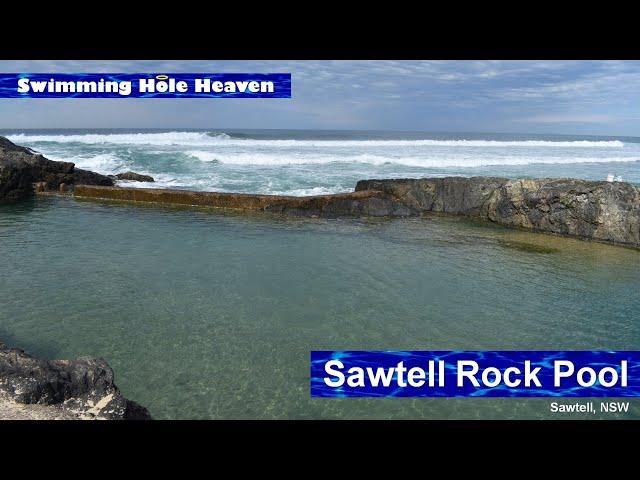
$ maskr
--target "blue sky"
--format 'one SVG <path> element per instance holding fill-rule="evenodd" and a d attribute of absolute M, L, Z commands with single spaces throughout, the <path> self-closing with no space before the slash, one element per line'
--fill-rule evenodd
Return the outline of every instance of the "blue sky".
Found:
<path fill-rule="evenodd" d="M 0 71 L 10 73 L 150 72 L 155 73 L 189 72 L 193 73 L 230 72 L 291 72 L 293 99 L 0 99 L 0 128 L 268 128 L 389 130 L 550 133 L 619 135 L 640 135 L 640 62 L 635 61 L 0 61 Z"/>

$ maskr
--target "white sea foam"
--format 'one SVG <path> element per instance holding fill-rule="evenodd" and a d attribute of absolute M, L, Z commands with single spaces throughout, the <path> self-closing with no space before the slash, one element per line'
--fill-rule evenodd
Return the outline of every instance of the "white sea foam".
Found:
<path fill-rule="evenodd" d="M 312 196 L 325 195 L 344 192 L 351 191 L 354 189 L 352 188 L 345 188 L 337 186 L 333 187 L 323 187 L 301 188 L 285 190 L 280 190 L 271 188 L 267 188 L 263 193 L 267 194 L 278 195 L 301 196 Z"/>
<path fill-rule="evenodd" d="M 91 170 L 103 174 L 112 174 L 117 172 L 125 166 L 125 162 L 115 154 L 107 153 L 101 153 L 103 154 L 91 155 L 86 154 L 73 156 L 51 155 L 45 155 L 52 160 L 70 162 L 74 163 L 78 168 Z"/>
<path fill-rule="evenodd" d="M 117 182 L 122 186 L 129 188 L 162 188 L 200 190 L 205 190 L 223 192 L 236 192 L 243 189 L 233 188 L 224 188 L 217 184 L 217 181 L 213 179 L 200 179 L 185 177 L 181 179 L 164 176 L 158 176 L 153 184 L 141 182 Z M 251 193 L 275 195 L 304 196 L 314 196 L 348 192 L 353 190 L 353 185 L 345 186 L 336 185 L 331 187 L 321 187 L 293 188 L 287 189 L 280 186 L 273 186 L 270 181 L 252 189 Z"/>
<path fill-rule="evenodd" d="M 44 142 L 63 143 L 100 144 L 133 145 L 156 145 L 160 146 L 177 145 L 206 145 L 215 144 L 230 138 L 228 135 L 222 133 L 212 136 L 202 132 L 167 132 L 163 133 L 143 133 L 109 134 L 53 135 L 42 135 L 20 134 L 8 136 L 11 141 L 20 144 L 24 144 Z"/>
<path fill-rule="evenodd" d="M 631 162 L 640 160 L 640 156 L 585 156 L 569 155 L 565 156 L 547 155 L 524 156 L 506 155 L 495 156 L 487 155 L 450 154 L 426 155 L 418 153 L 405 156 L 378 155 L 366 153 L 360 154 L 320 154 L 316 152 L 303 153 L 297 152 L 252 153 L 227 153 L 223 154 L 206 151 L 188 151 L 183 152 L 190 157 L 206 163 L 218 162 L 224 165 L 274 167 L 292 165 L 365 164 L 378 166 L 383 165 L 398 165 L 410 167 L 435 168 L 449 168 L 454 167 L 471 168 L 489 166 L 510 166 L 540 164 L 565 164 Z M 115 154 L 103 153 L 95 155 L 86 154 L 75 156 L 47 155 L 54 160 L 74 162 L 79 168 L 92 170 L 106 174 L 116 173 L 124 168 L 131 168 L 140 172 L 140 167 L 129 165 Z M 175 155 L 175 153 L 165 152 L 164 155 Z M 162 151 L 155 154 L 162 155 Z"/>
<path fill-rule="evenodd" d="M 210 177 L 205 177 L 193 175 L 180 175 L 161 173 L 144 173 L 154 177 L 154 183 L 140 182 L 117 182 L 129 188 L 161 188 L 184 189 L 206 190 L 227 191 L 219 187 L 219 178 L 214 176 Z"/>
<path fill-rule="evenodd" d="M 341 147 L 469 147 L 496 148 L 533 147 L 544 148 L 624 148 L 624 143 L 618 140 L 589 141 L 585 140 L 565 141 L 535 140 L 511 141 L 485 140 L 433 140 L 429 139 L 419 140 L 295 140 L 291 139 L 275 140 L 237 139 L 223 133 L 213 134 L 202 132 L 182 132 L 176 131 L 161 133 L 94 134 L 70 135 L 44 135 L 20 134 L 8 136 L 10 140 L 19 144 L 27 144 L 43 142 L 96 144 L 139 145 L 150 145 L 217 146 L 215 145 L 254 147 L 287 147 L 310 148 Z"/>
<path fill-rule="evenodd" d="M 189 156 L 197 159 L 204 162 L 213 162 L 217 161 L 217 154 L 213 152 L 205 151 L 188 151 L 184 153 Z"/>
<path fill-rule="evenodd" d="M 394 164 L 406 166 L 430 168 L 465 167 L 473 167 L 511 165 L 595 163 L 622 162 L 630 162 L 640 160 L 638 156 L 625 157 L 621 156 L 501 156 L 481 156 L 451 155 L 425 156 L 419 155 L 402 157 L 368 154 L 349 155 L 345 154 L 337 155 L 289 155 L 285 153 L 267 154 L 256 153 L 252 154 L 239 153 L 241 154 L 216 154 L 215 157 L 220 163 L 230 165 L 253 165 L 266 166 L 289 165 L 304 165 L 341 164 L 358 163 L 376 165 Z"/>

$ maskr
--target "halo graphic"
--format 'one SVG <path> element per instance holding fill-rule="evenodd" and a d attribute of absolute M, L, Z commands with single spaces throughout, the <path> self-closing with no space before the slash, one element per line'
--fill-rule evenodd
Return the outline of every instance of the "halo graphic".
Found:
<path fill-rule="evenodd" d="M 156 79 L 159 80 L 167 80 L 169 78 L 168 75 L 162 74 L 160 75 L 156 75 Z"/>

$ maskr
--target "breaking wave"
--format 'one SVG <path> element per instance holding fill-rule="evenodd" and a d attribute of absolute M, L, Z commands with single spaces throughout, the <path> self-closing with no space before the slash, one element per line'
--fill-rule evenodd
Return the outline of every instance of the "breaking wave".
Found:
<path fill-rule="evenodd" d="M 185 132 L 175 131 L 160 133 L 130 133 L 50 135 L 26 134 L 16 134 L 8 137 L 12 142 L 25 144 L 45 142 L 64 143 L 134 145 L 179 146 L 214 146 L 218 145 L 254 147 L 293 147 L 304 148 L 345 147 L 462 147 L 507 148 L 531 147 L 542 148 L 623 148 L 624 142 L 617 140 L 605 140 L 597 141 L 585 140 L 563 141 L 539 140 L 506 141 L 492 140 L 437 140 L 433 139 L 415 140 L 332 140 L 254 139 L 240 135 L 233 136 L 220 132 Z"/>
<path fill-rule="evenodd" d="M 626 181 L 639 182 L 640 143 L 609 137 L 544 137 L 536 140 L 524 140 L 520 137 L 492 136 L 486 133 L 485 139 L 387 139 L 374 138 L 364 139 L 344 133 L 325 138 L 319 133 L 308 133 L 320 139 L 305 139 L 284 133 L 279 137 L 274 133 L 237 133 L 213 131 L 176 131 L 168 132 L 146 131 L 30 132 L 8 134 L 12 142 L 35 149 L 50 159 L 73 162 L 81 168 L 109 175 L 129 170 L 155 177 L 154 187 L 293 195 L 315 195 L 350 191 L 358 180 L 369 178 L 439 176 L 444 175 L 553 176 L 604 179 L 610 174 L 622 176 Z M 149 187 L 145 183 L 127 182 L 128 187 Z"/>
<path fill-rule="evenodd" d="M 581 156 L 537 156 L 533 157 L 519 156 L 505 156 L 495 157 L 485 156 L 471 157 L 463 155 L 455 156 L 418 156 L 392 157 L 381 155 L 367 154 L 345 155 L 289 155 L 282 153 L 272 154 L 250 153 L 226 154 L 215 154 L 207 152 L 190 152 L 188 153 L 203 161 L 209 162 L 214 160 L 226 165 L 258 165 L 263 166 L 296 165 L 348 164 L 355 163 L 377 165 L 399 165 L 415 167 L 436 168 L 459 167 L 474 167 L 508 165 L 555 164 L 626 162 L 638 161 L 639 157 L 605 156 L 601 157 Z"/>

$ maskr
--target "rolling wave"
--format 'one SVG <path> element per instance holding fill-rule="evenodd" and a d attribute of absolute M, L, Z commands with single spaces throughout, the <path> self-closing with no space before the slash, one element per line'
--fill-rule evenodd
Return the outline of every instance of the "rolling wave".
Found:
<path fill-rule="evenodd" d="M 111 153 L 103 153 L 96 155 L 91 155 L 83 154 L 74 156 L 52 155 L 47 155 L 47 158 L 56 161 L 72 162 L 79 168 L 91 170 L 106 175 L 117 173 L 126 167 L 126 162 L 115 154 Z"/>
<path fill-rule="evenodd" d="M 377 166 L 390 165 L 424 168 L 473 168 L 489 166 L 547 165 L 556 164 L 561 165 L 597 163 L 602 164 L 618 162 L 640 162 L 640 156 L 589 156 L 569 155 L 565 156 L 549 155 L 503 155 L 497 156 L 485 155 L 471 156 L 464 154 L 451 154 L 426 155 L 418 153 L 406 156 L 394 156 L 363 153 L 345 153 L 338 155 L 310 152 L 306 154 L 277 151 L 272 153 L 245 152 L 235 152 L 221 153 L 203 150 L 191 150 L 182 152 L 153 151 L 153 156 L 174 158 L 179 162 L 197 161 L 212 165 L 276 167 L 291 165 L 307 166 L 360 164 Z M 122 158 L 116 153 L 101 153 L 96 155 L 84 154 L 74 156 L 48 155 L 53 160 L 74 162 L 78 167 L 96 171 L 105 174 L 117 173 L 124 168 L 139 169 L 144 167 L 134 160 Z"/>
<path fill-rule="evenodd" d="M 233 137 L 223 132 L 184 132 L 176 131 L 161 133 L 133 133 L 49 135 L 27 134 L 23 133 L 9 136 L 10 140 L 19 144 L 46 143 L 114 144 L 118 145 L 197 146 L 218 146 L 275 147 L 321 148 L 326 147 L 462 147 L 507 148 L 531 147 L 540 148 L 624 148 L 624 142 L 617 140 L 594 141 L 586 140 L 562 141 L 540 140 L 506 141 L 490 140 L 436 140 L 432 139 L 414 140 L 301 140 L 287 139 L 259 140 L 241 136 Z"/>
<path fill-rule="evenodd" d="M 629 162 L 638 161 L 640 157 L 606 156 L 599 157 L 595 156 L 503 156 L 497 157 L 485 156 L 471 157 L 464 155 L 410 156 L 398 157 L 370 154 L 362 154 L 320 155 L 316 154 L 300 155 L 288 155 L 284 153 L 265 154 L 261 153 L 241 153 L 225 154 L 202 151 L 190 151 L 187 155 L 205 162 L 217 161 L 222 164 L 231 165 L 257 165 L 262 166 L 303 165 L 343 164 L 400 165 L 413 167 L 436 168 L 459 167 L 475 167 L 509 165 L 554 164 Z"/>

